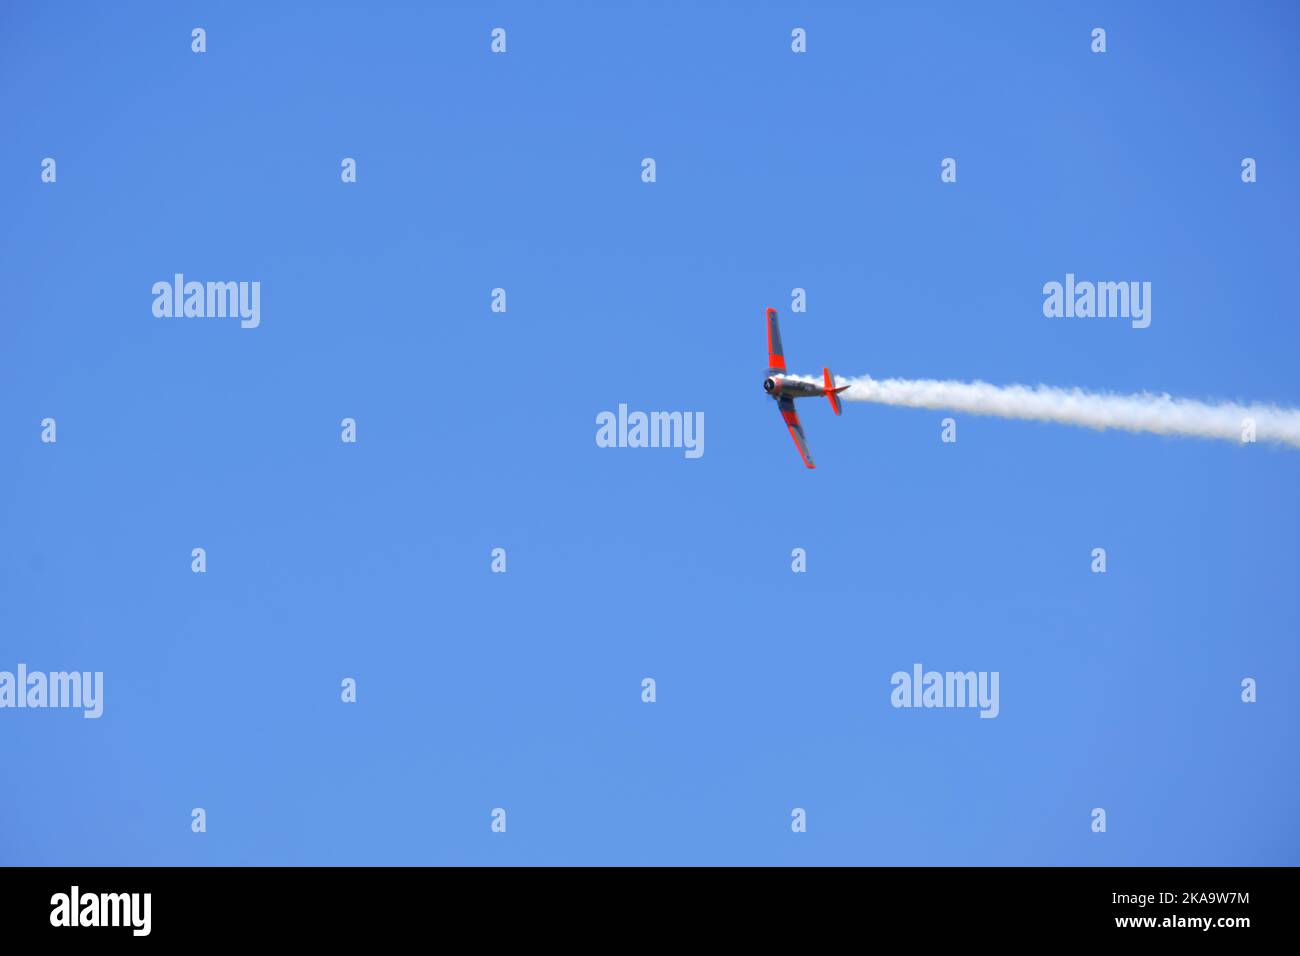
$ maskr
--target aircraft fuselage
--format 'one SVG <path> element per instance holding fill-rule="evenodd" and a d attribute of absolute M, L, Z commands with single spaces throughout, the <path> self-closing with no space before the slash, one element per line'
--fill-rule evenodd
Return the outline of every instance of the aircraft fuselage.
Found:
<path fill-rule="evenodd" d="M 806 382 L 791 379 L 778 375 L 766 377 L 763 383 L 764 391 L 774 398 L 785 396 L 792 398 L 805 397 L 820 397 L 826 394 L 825 389 L 821 386 Z"/>

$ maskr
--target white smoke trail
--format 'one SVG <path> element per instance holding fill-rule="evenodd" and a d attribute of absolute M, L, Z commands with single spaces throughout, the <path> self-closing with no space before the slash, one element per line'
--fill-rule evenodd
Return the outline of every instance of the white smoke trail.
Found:
<path fill-rule="evenodd" d="M 841 395 L 844 399 L 918 408 L 943 409 L 1014 419 L 1036 420 L 1094 428 L 1223 439 L 1241 442 L 1248 420 L 1254 421 L 1257 440 L 1280 443 L 1300 448 L 1300 410 L 1262 404 L 1212 403 L 1176 398 L 1166 394 L 1119 395 L 1045 386 L 997 386 L 986 383 L 944 380 L 876 379 L 865 376 L 851 379 L 836 377 L 836 386 L 849 385 Z M 799 378 L 821 384 L 820 378 L 799 376 Z"/>

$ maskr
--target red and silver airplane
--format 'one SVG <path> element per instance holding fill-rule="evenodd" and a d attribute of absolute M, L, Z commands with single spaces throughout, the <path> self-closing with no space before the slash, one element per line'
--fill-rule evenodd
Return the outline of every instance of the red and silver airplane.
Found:
<path fill-rule="evenodd" d="M 766 312 L 769 361 L 763 388 L 777 403 L 783 418 L 805 465 L 810 469 L 815 468 L 794 404 L 794 398 L 817 396 L 827 397 L 836 415 L 841 415 L 842 407 L 838 394 L 850 386 L 836 387 L 829 369 L 823 368 L 824 382 L 822 386 L 785 377 L 787 369 L 780 337 L 776 308 L 768 308 Z"/>

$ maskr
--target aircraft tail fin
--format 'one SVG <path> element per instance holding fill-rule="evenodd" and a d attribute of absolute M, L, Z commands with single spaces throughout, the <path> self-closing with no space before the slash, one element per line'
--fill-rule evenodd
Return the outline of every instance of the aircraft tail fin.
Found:
<path fill-rule="evenodd" d="M 845 390 L 850 386 L 835 387 L 833 378 L 828 368 L 824 368 L 824 392 L 828 399 L 834 412 L 837 416 L 841 414 L 842 410 L 842 405 L 838 393 Z"/>

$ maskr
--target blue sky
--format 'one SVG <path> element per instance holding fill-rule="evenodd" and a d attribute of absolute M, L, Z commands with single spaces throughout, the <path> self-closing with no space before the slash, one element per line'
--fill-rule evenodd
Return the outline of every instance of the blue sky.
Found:
<path fill-rule="evenodd" d="M 6 317 L 0 328 L 0 669 L 104 671 L 105 714 L 0 709 L 0 863 L 37 864 L 1296 864 L 1300 452 L 959 416 L 957 443 L 940 443 L 941 413 L 850 404 L 838 420 L 820 398 L 800 406 L 818 470 L 804 470 L 762 385 L 765 306 L 778 307 L 792 370 L 1051 384 L 1300 405 L 1295 314 L 1298 13 L 1292 4 L 895 4 L 379 5 L 140 3 L 124 8 L 28 4 L 0 14 L 0 201 Z M 890 676 L 919 662 L 929 669 L 999 671 L 1000 715 L 890 707 Z M 1066 276 L 1152 282 L 1152 324 L 1043 317 L 1041 288 Z M 193 279 L 261 282 L 261 324 L 153 317 L 151 286 L 180 272 Z M 595 415 L 618 408 L 704 412 L 706 452 L 597 448 Z M 507 54 L 490 54 L 491 28 L 507 29 Z M 807 289 L 807 313 L 789 314 L 792 288 Z M 1107 574 L 1090 573 L 1092 548 L 1107 548 Z M 792 28 L 808 30 L 808 53 L 790 52 Z M 508 313 L 489 311 L 492 288 L 507 289 Z M 340 182 L 341 158 L 357 159 L 358 182 Z M 343 417 L 357 419 L 357 444 L 339 441 Z M 1091 808 L 1107 809 L 1107 833 L 1090 832 Z M 208 572 L 191 573 L 191 548 L 207 549 Z M 358 680 L 358 703 L 338 699 L 345 676 Z M 1245 676 L 1258 679 L 1258 703 L 1239 700 Z M 958 159 L 958 182 L 938 181 L 946 156 Z M 508 573 L 490 573 L 494 547 L 507 549 Z M 57 182 L 40 182 L 41 158 L 57 159 Z M 1240 182 L 1245 156 L 1258 160 L 1258 183 Z M 791 833 L 792 808 L 807 810 L 808 833 Z M 1107 29 L 1107 53 L 1088 50 L 1095 26 Z M 207 29 L 207 53 L 190 52 L 193 27 Z M 44 417 L 57 419 L 58 443 L 40 442 Z M 207 810 L 208 832 L 191 833 L 193 807 Z M 807 573 L 790 572 L 794 547 L 807 549 Z M 508 811 L 507 833 L 490 832 L 494 807 Z M 641 702 L 642 678 L 657 680 L 657 702 Z"/>

